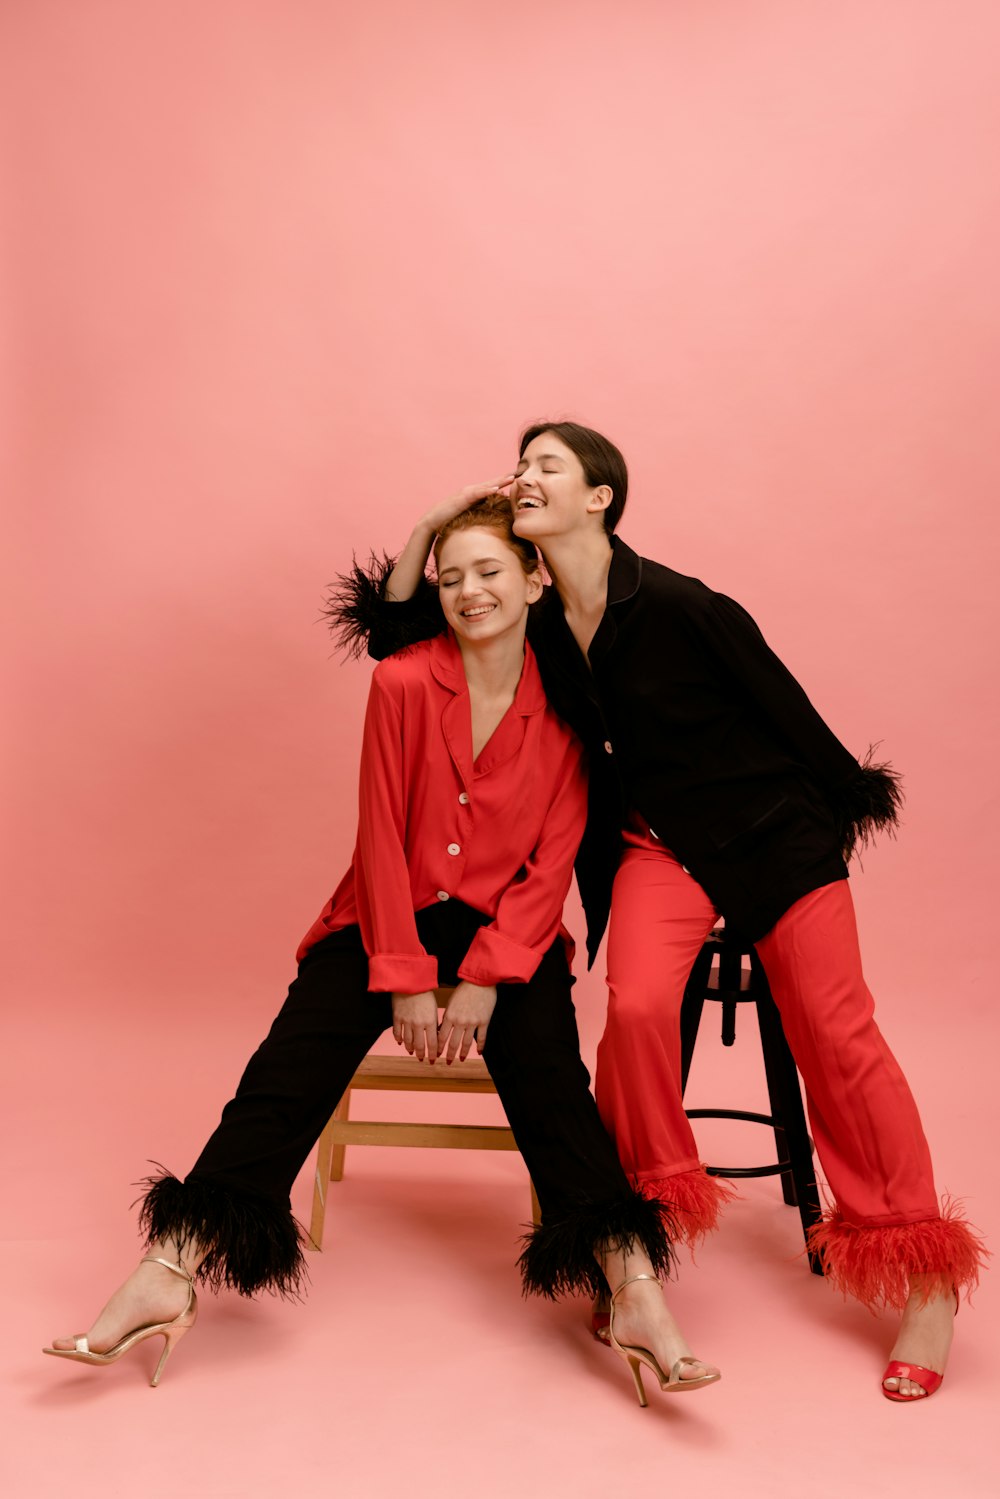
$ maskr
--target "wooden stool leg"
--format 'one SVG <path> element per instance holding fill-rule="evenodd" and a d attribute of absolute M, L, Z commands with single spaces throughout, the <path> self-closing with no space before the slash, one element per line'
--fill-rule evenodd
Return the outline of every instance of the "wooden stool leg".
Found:
<path fill-rule="evenodd" d="M 333 1145 L 330 1160 L 330 1181 L 339 1181 L 343 1180 L 346 1144 L 338 1142 Z M 348 1087 L 334 1111 L 331 1119 L 338 1122 L 345 1122 L 349 1120 L 350 1114 L 351 1088 Z"/>
<path fill-rule="evenodd" d="M 334 1122 L 346 1120 L 349 1116 L 351 1090 L 349 1087 L 336 1107 L 319 1140 L 309 1236 L 311 1249 L 319 1252 L 322 1247 L 328 1186 L 331 1180 L 339 1181 L 343 1177 L 345 1146 L 332 1140 Z"/>
<path fill-rule="evenodd" d="M 529 1178 L 531 1205 L 532 1222 L 535 1227 L 541 1226 L 542 1218 L 541 1209 L 534 1185 L 533 1181 Z"/>

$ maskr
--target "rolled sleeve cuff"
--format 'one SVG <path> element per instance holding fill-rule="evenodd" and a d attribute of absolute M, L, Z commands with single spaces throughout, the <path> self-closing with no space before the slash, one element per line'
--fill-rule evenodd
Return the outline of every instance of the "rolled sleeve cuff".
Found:
<path fill-rule="evenodd" d="M 458 971 L 459 978 L 483 986 L 493 986 L 501 982 L 528 982 L 534 975 L 541 961 L 542 953 L 516 942 L 493 927 L 485 927 L 479 929 Z"/>
<path fill-rule="evenodd" d="M 409 994 L 416 994 L 434 990 L 438 984 L 438 967 L 436 958 L 430 955 L 380 953 L 369 957 L 369 991 Z"/>

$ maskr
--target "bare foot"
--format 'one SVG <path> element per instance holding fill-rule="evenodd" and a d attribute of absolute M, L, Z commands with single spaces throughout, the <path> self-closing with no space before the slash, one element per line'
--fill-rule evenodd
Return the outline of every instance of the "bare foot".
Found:
<path fill-rule="evenodd" d="M 940 1374 L 944 1373 L 953 1337 L 956 1300 L 954 1293 L 934 1296 L 924 1302 L 922 1289 L 915 1277 L 909 1299 L 904 1310 L 898 1335 L 889 1358 L 905 1363 L 916 1364 Z M 884 1388 L 907 1398 L 918 1399 L 926 1397 L 927 1391 L 913 1379 L 891 1377 L 884 1380 Z"/>
<path fill-rule="evenodd" d="M 177 1274 L 154 1262 L 142 1261 L 112 1296 L 87 1333 L 88 1345 L 92 1352 L 106 1352 L 127 1334 L 144 1326 L 171 1320 L 180 1315 L 187 1303 L 189 1287 Z M 73 1336 L 54 1339 L 52 1348 L 72 1350 L 75 1345 Z"/>
<path fill-rule="evenodd" d="M 660 1286 L 654 1281 L 644 1279 L 627 1284 L 616 1298 L 614 1308 L 614 1334 L 620 1344 L 644 1348 L 653 1354 L 667 1376 L 678 1359 L 694 1355 L 664 1300 Z M 715 1366 L 697 1360 L 680 1368 L 679 1377 L 680 1381 L 696 1380 L 708 1375 L 719 1375 L 719 1370 Z"/>

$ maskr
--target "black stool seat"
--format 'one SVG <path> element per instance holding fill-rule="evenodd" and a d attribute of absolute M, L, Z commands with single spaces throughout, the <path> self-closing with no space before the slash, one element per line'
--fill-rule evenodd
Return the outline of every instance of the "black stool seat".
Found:
<path fill-rule="evenodd" d="M 707 1174 L 729 1178 L 747 1178 L 781 1175 L 784 1203 L 798 1207 L 805 1236 L 822 1215 L 813 1161 L 812 1142 L 808 1134 L 798 1076 L 763 966 L 752 945 L 719 927 L 710 934 L 695 961 L 685 991 L 681 1012 L 682 1097 L 686 1087 L 704 1004 L 712 1000 L 722 1005 L 722 1044 L 734 1045 L 737 1005 L 752 1002 L 756 1007 L 771 1114 L 734 1109 L 686 1109 L 688 1118 L 734 1119 L 766 1125 L 774 1131 L 777 1161 L 765 1165 L 746 1167 L 706 1166 Z M 818 1255 L 809 1255 L 812 1272 L 824 1273 Z M 742 962 L 748 956 L 749 968 Z"/>

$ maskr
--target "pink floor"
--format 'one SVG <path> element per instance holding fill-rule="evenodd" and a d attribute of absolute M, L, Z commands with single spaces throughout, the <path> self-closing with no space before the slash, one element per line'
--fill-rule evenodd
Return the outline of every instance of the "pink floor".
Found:
<path fill-rule="evenodd" d="M 586 1335 L 584 1303 L 524 1303 L 513 1268 L 518 1226 L 529 1214 L 526 1180 L 517 1156 L 356 1149 L 331 1205 L 325 1252 L 311 1258 L 312 1285 L 304 1306 L 203 1296 L 199 1326 L 181 1345 L 156 1392 L 147 1386 L 151 1346 L 100 1372 L 43 1359 L 38 1350 L 53 1334 L 78 1330 L 135 1256 L 129 1188 L 154 1154 L 182 1172 L 215 1115 L 264 1014 L 214 1027 L 188 998 L 172 1019 L 162 1007 L 146 1021 L 114 1012 L 64 1015 L 55 1031 L 37 1012 L 25 1018 L 5 1096 L 15 1118 L 5 1239 L 6 1315 L 4 1493 L 23 1499 L 52 1495 L 251 1496 L 310 1491 L 376 1499 L 393 1494 L 596 1496 L 689 1484 L 707 1495 L 993 1495 L 1000 1489 L 995 1440 L 997 1289 L 988 1275 L 971 1310 L 963 1306 L 944 1390 L 918 1410 L 882 1401 L 877 1386 L 892 1330 L 806 1272 L 796 1211 L 783 1207 L 775 1182 L 750 1183 L 694 1269 L 686 1263 L 671 1298 L 698 1350 L 724 1367 L 722 1384 L 681 1399 L 652 1396 L 647 1411 L 636 1406 L 627 1369 Z M 995 1145 L 991 1133 L 997 1030 L 958 1061 L 947 1016 L 936 1033 L 924 1009 L 919 1038 L 890 996 L 893 1040 L 922 1099 L 941 1186 L 966 1193 L 972 1218 L 997 1242 Z M 688 1102 L 760 1105 L 758 1059 L 750 1034 L 723 1053 L 713 1028 L 701 1037 Z M 765 1142 L 746 1127 L 708 1124 L 701 1138 L 707 1159 L 763 1159 Z M 592 1048 L 599 1015 L 593 978 L 581 985 L 584 1040 Z M 454 1103 L 471 1117 L 492 1117 L 493 1100 L 464 1099 Z M 296 1184 L 295 1211 L 308 1218 L 309 1170 Z M 374 1117 L 390 1116 L 391 1103 L 367 1099 Z M 411 1112 L 436 1102 L 409 1099 Z M 942 1087 L 931 1082 L 943 1058 Z"/>

